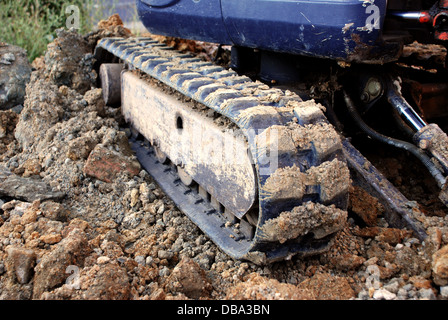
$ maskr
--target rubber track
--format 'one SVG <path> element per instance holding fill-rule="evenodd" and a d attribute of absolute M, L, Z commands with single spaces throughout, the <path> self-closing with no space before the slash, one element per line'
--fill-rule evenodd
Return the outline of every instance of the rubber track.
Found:
<path fill-rule="evenodd" d="M 238 126 L 246 136 L 255 164 L 258 182 L 259 198 L 259 215 L 257 228 L 253 238 L 238 237 L 229 236 L 220 216 L 206 212 L 203 219 L 197 217 L 199 212 L 207 211 L 207 209 L 191 206 L 183 211 L 225 252 L 236 259 L 246 259 L 258 263 L 266 263 L 287 258 L 297 254 L 307 255 L 317 253 L 327 249 L 338 227 L 325 236 L 317 239 L 313 236 L 313 229 L 323 230 L 318 226 L 311 226 L 307 233 L 294 238 L 280 241 L 275 237 L 266 234 L 263 225 L 268 221 L 273 222 L 280 214 L 304 205 L 310 201 L 319 203 L 345 211 L 348 201 L 349 173 L 342 155 L 342 145 L 338 135 L 327 121 L 319 107 L 312 101 L 303 102 L 298 95 L 291 92 L 273 88 L 244 76 L 240 76 L 232 70 L 228 70 L 197 58 L 190 54 L 181 53 L 150 38 L 104 38 L 97 45 L 95 56 L 99 59 L 104 56 L 104 50 L 119 58 L 131 68 L 135 68 L 173 88 L 179 92 L 225 116 Z M 278 161 L 273 171 L 270 162 L 266 162 L 266 153 L 270 146 L 270 140 L 260 139 L 266 133 L 276 134 L 279 142 Z M 175 203 L 181 208 L 183 199 L 179 198 Z M 139 160 L 146 156 L 144 151 L 140 150 Z M 153 159 L 149 165 L 156 165 L 157 161 Z M 161 168 L 157 171 L 166 172 L 170 170 Z M 201 206 L 200 201 L 192 202 Z"/>

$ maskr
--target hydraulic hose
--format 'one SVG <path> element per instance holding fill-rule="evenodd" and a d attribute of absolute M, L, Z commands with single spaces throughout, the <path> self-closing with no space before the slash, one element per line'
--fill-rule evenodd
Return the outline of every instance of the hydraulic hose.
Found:
<path fill-rule="evenodd" d="M 358 126 L 363 131 L 372 138 L 392 146 L 403 149 L 410 152 L 420 160 L 428 170 L 435 179 L 441 189 L 444 185 L 446 179 L 424 151 L 423 151 L 413 144 L 408 142 L 385 136 L 379 133 L 366 124 L 358 112 L 353 103 L 353 102 L 346 92 L 344 90 L 344 97 L 349 113 Z"/>
<path fill-rule="evenodd" d="M 415 111 L 409 104 L 402 96 L 397 85 L 394 81 L 391 81 L 388 86 L 387 95 L 387 99 L 394 108 L 410 125 L 414 130 L 418 131 L 427 125 L 425 122 Z"/>

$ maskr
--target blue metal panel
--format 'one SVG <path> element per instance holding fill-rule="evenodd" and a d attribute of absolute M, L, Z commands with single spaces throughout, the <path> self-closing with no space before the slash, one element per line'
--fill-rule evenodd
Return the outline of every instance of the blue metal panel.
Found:
<path fill-rule="evenodd" d="M 238 0 L 222 0 L 223 17 L 231 39 L 236 45 L 289 53 L 334 58 L 348 58 L 358 50 L 359 45 L 368 46 L 374 45 L 379 35 L 379 29 L 367 30 L 366 25 L 370 20 L 366 8 L 371 5 L 358 0 L 249 0 L 242 1 Z M 374 2 L 380 12 L 385 13 L 386 0 L 378 0 Z"/>
<path fill-rule="evenodd" d="M 143 23 L 152 33 L 197 40 L 255 48 L 272 51 L 327 58 L 355 61 L 387 62 L 394 59 L 399 50 L 398 45 L 386 46 L 381 39 L 381 30 L 386 12 L 387 0 L 228 0 L 139 0 L 137 4 L 140 17 Z M 379 23 L 374 27 L 369 27 L 375 22 Z"/>
<path fill-rule="evenodd" d="M 231 44 L 230 40 L 227 35 L 222 18 L 221 9 L 221 0 L 139 0 L 137 3 L 137 10 L 140 18 L 145 27 L 152 33 L 168 36 L 211 42 L 226 44 Z"/>

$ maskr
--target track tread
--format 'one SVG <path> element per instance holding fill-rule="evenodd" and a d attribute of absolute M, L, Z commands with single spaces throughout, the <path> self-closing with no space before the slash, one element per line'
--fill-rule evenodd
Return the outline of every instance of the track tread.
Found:
<path fill-rule="evenodd" d="M 98 47 L 106 50 L 159 81 L 228 118 L 239 127 L 246 136 L 257 169 L 260 198 L 259 207 L 260 212 L 257 231 L 248 250 L 222 249 L 235 258 L 266 262 L 278 260 L 299 253 L 316 252 L 328 245 L 329 239 L 301 243 L 303 235 L 281 244 L 275 236 L 267 236 L 262 229 L 264 224 L 275 219 L 282 213 L 290 211 L 306 205 L 305 200 L 310 199 L 323 205 L 345 210 L 348 202 L 349 172 L 342 156 L 342 144 L 337 133 L 328 122 L 317 104 L 308 100 L 305 104 L 300 97 L 294 93 L 267 86 L 267 85 L 208 62 L 202 62 L 190 54 L 185 54 L 145 38 L 130 38 L 126 39 L 106 38 L 99 42 Z M 270 145 L 279 142 L 278 155 L 278 167 L 273 171 L 265 161 Z M 281 171 L 286 172 L 290 175 L 276 186 L 268 183 Z M 275 141 L 274 128 L 279 139 Z M 325 179 L 325 175 L 329 175 L 330 179 Z M 319 231 L 319 224 L 314 228 Z M 208 234 L 213 239 L 215 235 Z"/>

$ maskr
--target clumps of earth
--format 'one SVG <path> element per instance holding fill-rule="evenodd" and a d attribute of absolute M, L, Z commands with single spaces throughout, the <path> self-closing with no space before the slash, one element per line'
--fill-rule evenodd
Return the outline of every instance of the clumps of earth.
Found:
<path fill-rule="evenodd" d="M 104 103 L 94 67 L 94 45 L 104 36 L 132 36 L 117 17 L 100 23 L 98 30 L 83 36 L 72 30 L 58 30 L 58 37 L 49 45 L 45 56 L 37 59 L 29 67 L 20 50 L 5 44 L 0 46 L 0 67 L 13 75 L 17 74 L 26 84 L 22 100 L 11 94 L 0 105 L 0 299 L 133 299 L 137 300 L 186 299 L 255 299 L 259 300 L 290 299 L 330 300 L 347 299 L 447 299 L 448 293 L 448 219 L 445 215 L 427 215 L 419 218 L 430 236 L 424 241 L 418 240 L 410 231 L 392 228 L 385 221 L 381 207 L 359 191 L 353 187 L 348 218 L 329 250 L 319 255 L 302 258 L 296 257 L 264 266 L 245 261 L 234 261 L 216 247 L 172 202 L 139 164 L 128 144 L 129 130 L 125 129 L 119 108 L 109 107 Z M 0 93 L 7 91 L 12 80 L 1 80 Z M 19 70 L 29 70 L 24 75 Z"/>

